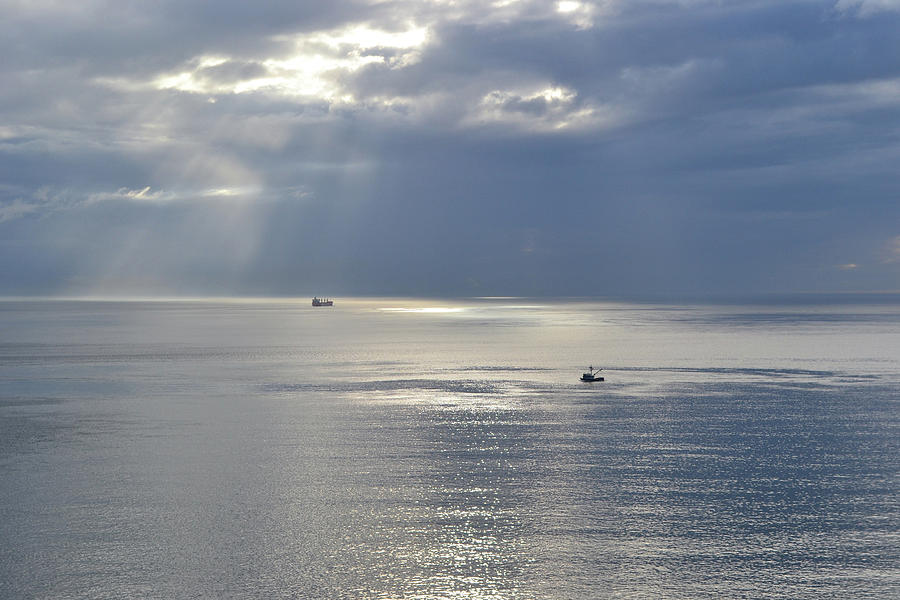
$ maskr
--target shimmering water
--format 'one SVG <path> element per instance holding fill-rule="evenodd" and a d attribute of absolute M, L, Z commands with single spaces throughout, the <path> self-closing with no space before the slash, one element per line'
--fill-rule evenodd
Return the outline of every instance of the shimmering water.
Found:
<path fill-rule="evenodd" d="M 478 599 L 711 598 L 900 598 L 900 305 L 664 306 L 516 300 L 429 301 L 339 299 L 333 309 L 312 309 L 307 302 L 0 302 L 0 598 L 467 598 Z M 604 367 L 605 383 L 583 384 L 576 379 L 589 363 Z"/>

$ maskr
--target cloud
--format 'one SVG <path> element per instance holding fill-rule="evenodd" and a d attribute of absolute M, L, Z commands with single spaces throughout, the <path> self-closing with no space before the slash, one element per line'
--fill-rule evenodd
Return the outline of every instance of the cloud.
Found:
<path fill-rule="evenodd" d="M 165 201 L 173 196 L 160 190 L 153 191 L 149 186 L 139 189 L 133 189 L 121 188 L 112 193 L 95 193 L 90 195 L 87 199 L 88 203 L 116 201 L 155 202 Z"/>
<path fill-rule="evenodd" d="M 900 12 L 900 1 L 896 0 L 838 0 L 835 5 L 836 9 L 843 13 L 853 13 L 861 17 L 869 17 L 882 12 Z"/>
<path fill-rule="evenodd" d="M 900 42 L 896 2 L 658 0 L 606 1 L 479 0 L 276 2 L 169 0 L 151 4 L 86 1 L 76 8 L 56 2 L 8 2 L 0 6 L 0 182 L 0 239 L 26 253 L 33 272 L 56 274 L 41 290 L 72 278 L 110 288 L 142 269 L 165 285 L 292 293 L 306 285 L 359 292 L 465 293 L 477 281 L 479 293 L 620 293 L 659 290 L 747 290 L 859 285 L 882 289 L 897 261 L 890 253 L 841 280 L 833 265 L 848 266 L 847 256 L 878 256 L 877 243 L 896 237 L 900 119 Z M 577 264 L 599 264 L 597 278 L 579 277 Z M 3 293 L 35 279 L 5 277 Z M 836 279 L 822 282 L 807 274 L 827 271 Z"/>
<path fill-rule="evenodd" d="M 556 3 L 556 8 L 559 13 L 564 16 L 573 24 L 580 28 L 590 28 L 594 23 L 594 17 L 597 10 L 597 6 L 591 3 L 572 0 L 561 0 Z"/>
<path fill-rule="evenodd" d="M 272 39 L 280 44 L 283 54 L 252 61 L 238 56 L 209 55 L 193 57 L 176 71 L 159 74 L 149 85 L 157 89 L 171 89 L 203 95 L 237 94 L 257 92 L 275 96 L 298 97 L 349 102 L 353 100 L 340 85 L 341 78 L 367 65 L 375 63 L 392 68 L 401 68 L 414 63 L 428 38 L 428 29 L 411 25 L 399 31 L 380 30 L 361 23 L 333 30 L 308 33 L 275 35 Z M 135 83 L 129 82 L 124 85 L 134 87 Z"/>
<path fill-rule="evenodd" d="M 576 92 L 565 88 L 548 85 L 531 91 L 515 90 L 493 90 L 484 95 L 471 114 L 462 120 L 467 127 L 482 127 L 488 125 L 507 125 L 522 131 L 547 132 L 576 129 L 586 131 L 606 127 L 612 127 L 626 122 L 627 112 L 624 108 L 595 106 L 588 103 L 579 102 Z"/>
<path fill-rule="evenodd" d="M 900 262 L 900 235 L 891 238 L 885 245 L 884 252 L 885 255 L 884 262 L 889 263 L 895 263 Z"/>
<path fill-rule="evenodd" d="M 41 216 L 63 210 L 73 209 L 83 204 L 83 200 L 70 190 L 58 189 L 48 186 L 43 186 L 31 191 L 5 186 L 0 189 L 0 222 L 11 221 L 28 216 Z"/>
<path fill-rule="evenodd" d="M 11 220 L 21 217 L 39 210 L 39 205 L 26 202 L 19 198 L 16 198 L 11 201 L 0 206 L 0 222 Z"/>

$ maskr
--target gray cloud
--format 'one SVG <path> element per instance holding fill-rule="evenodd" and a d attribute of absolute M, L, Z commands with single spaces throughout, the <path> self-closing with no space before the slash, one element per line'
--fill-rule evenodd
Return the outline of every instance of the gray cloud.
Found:
<path fill-rule="evenodd" d="M 617 294 L 892 289 L 897 287 L 898 162 L 900 118 L 900 13 L 893 2 L 659 2 L 518 2 L 486 7 L 484 2 L 279 2 L 256 8 L 244 2 L 84 3 L 74 7 L 38 2 L 0 4 L 0 182 L 0 293 L 142 293 Z"/>

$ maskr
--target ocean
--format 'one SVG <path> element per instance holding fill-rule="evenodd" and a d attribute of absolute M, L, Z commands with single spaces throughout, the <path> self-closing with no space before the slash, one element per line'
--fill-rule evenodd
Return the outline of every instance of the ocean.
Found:
<path fill-rule="evenodd" d="M 900 302 L 853 301 L 675 305 L 510 298 L 443 300 L 338 298 L 332 308 L 312 308 L 308 299 L 155 301 L 0 301 L 0 598 L 184 598 L 513 599 L 900 598 Z M 604 383 L 579 382 L 589 365 L 603 369 Z"/>

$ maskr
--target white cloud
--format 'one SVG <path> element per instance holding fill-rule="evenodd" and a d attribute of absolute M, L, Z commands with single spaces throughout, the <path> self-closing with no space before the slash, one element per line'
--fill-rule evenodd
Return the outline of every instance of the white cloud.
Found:
<path fill-rule="evenodd" d="M 101 202 L 120 201 L 139 203 L 169 203 L 188 199 L 203 198 L 211 199 L 218 198 L 247 198 L 259 193 L 259 189 L 254 187 L 219 187 L 194 190 L 184 190 L 180 192 L 161 190 L 154 190 L 147 186 L 139 189 L 120 188 L 113 192 L 102 192 L 91 194 L 86 201 L 88 204 Z"/>
<path fill-rule="evenodd" d="M 557 2 L 556 7 L 557 12 L 577 27 L 587 29 L 594 25 L 595 6 L 589 3 L 572 0 L 562 0 Z"/>
<path fill-rule="evenodd" d="M 160 190 L 152 190 L 150 186 L 146 186 L 138 189 L 120 188 L 112 192 L 98 192 L 90 194 L 85 201 L 86 204 L 93 204 L 102 202 L 119 201 L 154 203 L 166 202 L 174 199 L 174 194 Z"/>
<path fill-rule="evenodd" d="M 323 105 L 324 110 L 304 112 L 303 120 L 334 119 L 338 107 L 345 115 L 371 111 L 393 121 L 429 121 L 455 124 L 461 111 L 470 115 L 462 118 L 467 126 L 479 123 L 506 124 L 518 129 L 544 131 L 603 126 L 620 120 L 622 112 L 576 100 L 576 94 L 560 98 L 542 90 L 498 90 L 486 94 L 482 85 L 414 87 L 390 90 L 381 85 L 357 86 L 357 75 L 369 67 L 398 72 L 419 63 L 426 48 L 442 43 L 436 34 L 445 26 L 456 24 L 471 26 L 508 25 L 518 22 L 563 22 L 578 28 L 592 27 L 595 17 L 617 11 L 618 0 L 599 2 L 564 0 L 549 3 L 536 0 L 498 0 L 488 3 L 472 0 L 429 0 L 392 4 L 391 15 L 407 14 L 407 21 L 401 28 L 373 20 L 309 32 L 273 35 L 267 40 L 280 50 L 267 56 L 253 56 L 250 52 L 225 54 L 219 51 L 194 56 L 179 67 L 142 80 L 115 75 L 97 75 L 93 82 L 128 94 L 172 90 L 203 97 L 205 104 L 218 104 L 226 96 L 252 94 L 263 99 Z M 289 128 L 268 126 L 258 121 L 250 128 L 237 123 L 221 122 L 212 133 L 216 138 L 276 150 L 289 140 Z M 547 105 L 542 117 L 529 119 L 525 115 L 540 104 Z M 483 99 L 475 111 L 464 111 L 462 107 L 470 106 L 473 93 Z M 515 73 L 515 78 L 532 79 L 527 74 Z"/>
<path fill-rule="evenodd" d="M 628 113 L 620 108 L 579 102 L 577 92 L 561 86 L 547 85 L 529 89 L 504 89 L 492 90 L 484 95 L 471 115 L 464 119 L 463 124 L 467 126 L 477 126 L 495 124 L 507 125 L 523 131 L 545 132 L 578 129 L 594 129 L 618 125 L 626 121 Z"/>
<path fill-rule="evenodd" d="M 895 263 L 900 262 L 900 234 L 890 239 L 885 245 L 885 257 L 884 262 L 889 263 Z"/>
<path fill-rule="evenodd" d="M 84 203 L 83 198 L 79 199 L 75 193 L 67 189 L 58 189 L 47 186 L 42 186 L 29 194 L 21 196 L 16 196 L 13 200 L 0 204 L 0 222 L 15 220 L 30 214 L 36 214 L 41 215 L 79 206 Z"/>
<path fill-rule="evenodd" d="M 404 30 L 391 31 L 364 24 L 355 24 L 333 30 L 276 37 L 272 40 L 288 44 L 292 49 L 289 55 L 265 58 L 254 63 L 255 69 L 249 73 L 238 68 L 231 69 L 231 77 L 210 77 L 212 69 L 218 69 L 223 74 L 228 74 L 222 67 L 245 64 L 240 56 L 196 56 L 179 71 L 160 75 L 151 84 L 158 89 L 171 89 L 205 95 L 237 94 L 259 92 L 275 96 L 304 97 L 341 102 L 354 102 L 353 98 L 341 84 L 341 77 L 372 64 L 381 64 L 391 69 L 403 68 L 416 63 L 429 40 L 429 29 L 409 24 Z"/>
<path fill-rule="evenodd" d="M 823 98 L 844 103 L 853 110 L 900 106 L 900 78 L 886 78 L 884 79 L 873 79 L 841 84 L 831 84 L 812 86 L 807 89 L 811 92 L 818 94 Z"/>
<path fill-rule="evenodd" d="M 198 189 L 188 189 L 177 191 L 157 189 L 146 186 L 133 189 L 124 187 L 111 191 L 103 191 L 80 195 L 70 189 L 53 189 L 45 187 L 38 190 L 28 198 L 17 198 L 0 206 L 0 222 L 16 219 L 31 214 L 45 214 L 103 203 L 128 203 L 149 205 L 153 204 L 160 205 L 195 200 L 230 200 L 239 201 L 255 199 L 265 194 L 259 187 L 225 187 Z M 288 190 L 290 194 L 299 198 L 309 195 L 307 191 Z"/>
<path fill-rule="evenodd" d="M 39 206 L 33 203 L 24 202 L 21 198 L 16 198 L 11 202 L 6 204 L 0 205 L 0 223 L 18 218 L 37 211 Z"/>
<path fill-rule="evenodd" d="M 556 2 L 549 2 L 545 0 L 495 0 L 488 2 L 481 0 L 417 0 L 400 4 L 403 8 L 415 13 L 417 18 L 431 22 L 457 23 L 476 26 L 529 21 L 557 21 L 567 23 L 577 28 L 592 27 L 597 16 L 609 14 L 618 10 L 621 0 L 564 0 Z"/>
<path fill-rule="evenodd" d="M 900 0 L 838 0 L 835 5 L 835 8 L 842 13 L 854 13 L 861 17 L 869 17 L 878 13 L 887 12 L 900 12 Z"/>

